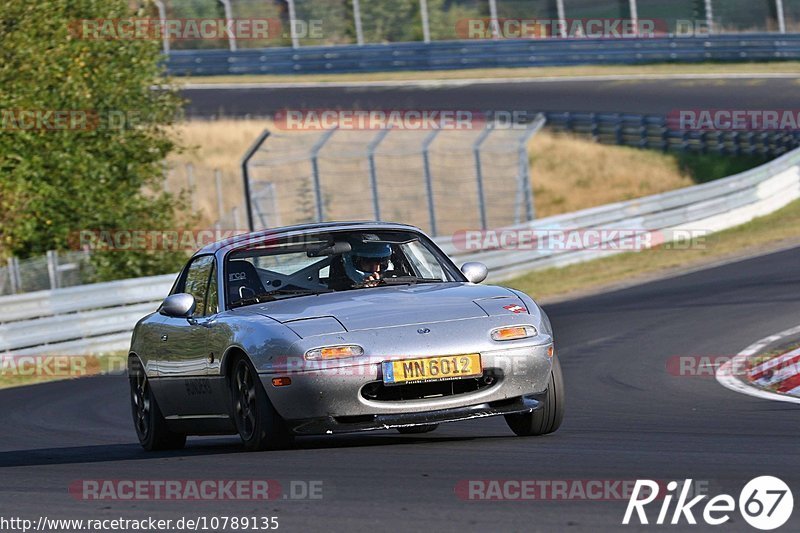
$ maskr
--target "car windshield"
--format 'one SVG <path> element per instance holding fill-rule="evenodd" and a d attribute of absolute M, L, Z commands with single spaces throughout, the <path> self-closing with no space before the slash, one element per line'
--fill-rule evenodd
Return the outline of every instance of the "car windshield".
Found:
<path fill-rule="evenodd" d="M 225 261 L 225 273 L 227 304 L 231 308 L 289 298 L 340 291 L 375 288 L 383 286 L 462 281 L 457 273 L 436 247 L 415 233 L 399 231 L 330 232 L 283 239 L 247 247 L 230 253 Z"/>

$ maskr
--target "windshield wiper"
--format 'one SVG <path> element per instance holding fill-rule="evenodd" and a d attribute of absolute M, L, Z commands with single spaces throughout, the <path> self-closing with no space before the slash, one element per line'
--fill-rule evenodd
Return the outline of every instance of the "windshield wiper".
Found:
<path fill-rule="evenodd" d="M 232 308 L 280 300 L 309 295 L 313 295 L 332 292 L 334 292 L 328 289 L 313 290 L 311 289 L 277 289 L 273 291 L 262 293 L 252 297 L 244 298 L 236 302 L 230 304 L 231 309 Z M 281 295 L 286 297 L 280 298 L 276 295 Z"/>
<path fill-rule="evenodd" d="M 425 283 L 440 283 L 444 282 L 440 279 L 432 278 L 426 278 L 411 276 L 400 276 L 402 277 L 385 278 L 381 278 L 381 281 L 388 285 L 412 284 Z"/>

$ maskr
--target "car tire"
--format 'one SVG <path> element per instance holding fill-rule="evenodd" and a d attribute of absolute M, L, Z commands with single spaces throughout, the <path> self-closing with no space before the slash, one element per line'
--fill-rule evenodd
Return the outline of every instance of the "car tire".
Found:
<path fill-rule="evenodd" d="M 232 415 L 245 449 L 251 451 L 275 450 L 287 447 L 292 442 L 292 436 L 285 422 L 277 412 L 270 401 L 254 367 L 246 357 L 239 357 L 233 364 L 229 383 L 230 387 Z"/>
<path fill-rule="evenodd" d="M 542 402 L 543 406 L 532 413 L 514 414 L 504 416 L 511 430 L 518 436 L 536 436 L 548 434 L 556 431 L 561 425 L 564 414 L 564 384 L 559 359 L 554 355 L 547 392 Z"/>
<path fill-rule="evenodd" d="M 134 425 L 141 446 L 147 451 L 170 450 L 182 449 L 186 442 L 186 435 L 170 431 L 159 407 L 150 385 L 149 380 L 138 357 L 129 358 L 128 372 L 129 376 L 131 405 Z"/>
<path fill-rule="evenodd" d="M 422 434 L 431 432 L 438 428 L 438 424 L 430 424 L 428 425 L 413 426 L 407 427 L 402 427 L 396 428 L 399 433 L 404 434 Z"/>

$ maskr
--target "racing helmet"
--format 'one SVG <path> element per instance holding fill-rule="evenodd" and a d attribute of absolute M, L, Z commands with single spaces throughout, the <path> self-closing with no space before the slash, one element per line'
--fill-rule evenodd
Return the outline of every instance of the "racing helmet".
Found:
<path fill-rule="evenodd" d="M 387 243 L 369 242 L 357 241 L 351 244 L 352 248 L 350 253 L 346 254 L 344 258 L 344 263 L 346 272 L 351 278 L 357 281 L 363 280 L 374 271 L 367 266 L 371 264 L 380 263 L 382 271 L 386 269 L 392 253 L 392 247 Z"/>

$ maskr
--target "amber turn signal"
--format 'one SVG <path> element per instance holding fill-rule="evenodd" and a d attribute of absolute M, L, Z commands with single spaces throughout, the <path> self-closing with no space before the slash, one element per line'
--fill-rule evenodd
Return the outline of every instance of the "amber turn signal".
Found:
<path fill-rule="evenodd" d="M 532 326 L 510 326 L 496 329 L 491 332 L 491 338 L 496 341 L 504 341 L 520 339 L 535 336 L 537 333 L 536 329 Z"/>
<path fill-rule="evenodd" d="M 364 351 L 362 347 L 357 345 L 344 345 L 340 346 L 335 346 L 325 347 L 309 350 L 305 355 L 306 360 L 313 360 L 336 359 L 360 356 L 364 354 Z"/>
<path fill-rule="evenodd" d="M 277 387 L 281 387 L 291 385 L 291 378 L 287 377 L 277 377 L 272 379 L 272 382 L 273 386 Z"/>

